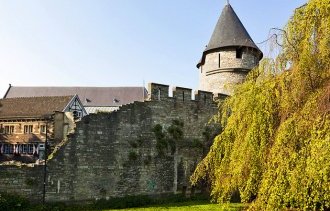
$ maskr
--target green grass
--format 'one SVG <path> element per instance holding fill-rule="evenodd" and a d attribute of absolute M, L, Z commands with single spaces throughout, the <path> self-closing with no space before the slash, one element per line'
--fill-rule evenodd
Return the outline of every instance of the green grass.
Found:
<path fill-rule="evenodd" d="M 32 204 L 26 199 L 16 195 L 0 194 L 0 210 L 23 211 L 103 211 L 121 211 L 125 210 L 138 211 L 142 211 L 183 210 L 191 211 L 198 210 L 212 211 L 217 210 L 222 211 L 227 210 L 231 211 L 242 210 L 245 208 L 243 204 L 237 204 L 233 203 L 225 205 L 213 204 L 209 203 L 210 199 L 204 195 L 196 195 L 191 198 L 187 198 L 181 195 L 171 195 L 155 198 L 148 196 L 127 196 L 119 198 L 112 198 L 108 200 L 103 199 L 85 204 L 83 203 L 76 204 L 54 203 L 49 203 L 44 206 L 40 204 Z"/>
<path fill-rule="evenodd" d="M 239 211 L 244 209 L 246 207 L 242 204 L 229 204 L 223 205 L 215 204 L 211 204 L 203 202 L 200 203 L 196 202 L 184 202 L 182 203 L 168 204 L 156 206 L 141 208 L 130 208 L 124 209 L 118 210 L 120 209 L 114 210 L 115 209 L 109 210 L 102 210 L 105 211 L 121 211 L 125 210 L 130 211 L 165 211 L 163 210 L 169 211 L 173 210 L 174 211 L 201 211 L 199 210 L 208 211 Z"/>

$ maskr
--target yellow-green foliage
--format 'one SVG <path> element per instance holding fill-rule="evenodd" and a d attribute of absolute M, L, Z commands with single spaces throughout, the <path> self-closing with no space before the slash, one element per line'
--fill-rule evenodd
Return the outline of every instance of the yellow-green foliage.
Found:
<path fill-rule="evenodd" d="M 242 202 L 251 202 L 250 210 L 279 210 L 288 207 L 309 210 L 321 210 L 330 207 L 330 0 L 310 0 L 307 5 L 296 10 L 285 30 L 283 50 L 276 60 L 265 59 L 260 63 L 259 67 L 250 73 L 246 82 L 238 87 L 234 96 L 228 98 L 221 107 L 218 117 L 224 127 L 223 132 L 216 137 L 210 151 L 203 161 L 198 165 L 191 179 L 193 185 L 206 178 L 210 183 L 212 198 L 220 203 L 229 201 L 233 194 L 239 192 Z"/>

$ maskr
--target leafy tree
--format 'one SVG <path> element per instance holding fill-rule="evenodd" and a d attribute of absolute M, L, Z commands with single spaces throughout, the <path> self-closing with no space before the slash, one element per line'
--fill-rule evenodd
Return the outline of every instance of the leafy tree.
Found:
<path fill-rule="evenodd" d="M 191 180 L 194 185 L 203 179 L 210 181 L 212 198 L 219 203 L 228 202 L 234 193 L 238 191 L 242 202 L 251 202 L 250 210 L 276 210 L 286 208 L 295 208 L 307 210 L 319 210 L 330 209 L 330 0 L 310 0 L 307 5 L 297 9 L 284 30 L 283 45 L 283 51 L 275 60 L 264 59 L 257 68 L 250 72 L 245 83 L 237 87 L 235 94 L 224 102 L 217 120 L 224 125 L 223 132 L 216 137 L 209 153 L 197 167 Z"/>

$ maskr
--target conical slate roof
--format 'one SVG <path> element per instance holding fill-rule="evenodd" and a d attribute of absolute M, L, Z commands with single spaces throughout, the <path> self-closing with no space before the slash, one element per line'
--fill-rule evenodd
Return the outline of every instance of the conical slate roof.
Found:
<path fill-rule="evenodd" d="M 206 53 L 215 50 L 222 48 L 229 47 L 249 47 L 254 49 L 260 53 L 260 60 L 262 57 L 262 53 L 256 45 L 250 36 L 237 15 L 229 3 L 224 8 L 218 21 L 215 28 L 209 43 L 203 53 L 203 57 L 196 67 L 198 67 L 204 63 Z"/>

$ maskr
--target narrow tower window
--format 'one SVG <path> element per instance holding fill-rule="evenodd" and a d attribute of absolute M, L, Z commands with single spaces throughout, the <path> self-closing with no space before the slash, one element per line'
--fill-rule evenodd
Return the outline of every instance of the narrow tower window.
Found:
<path fill-rule="evenodd" d="M 220 54 L 219 52 L 218 59 L 218 68 L 220 68 L 220 64 L 221 60 Z"/>
<path fill-rule="evenodd" d="M 237 58 L 241 59 L 242 57 L 242 50 L 243 49 L 240 48 L 236 49 L 236 58 Z"/>
<path fill-rule="evenodd" d="M 161 99 L 161 90 L 162 89 L 158 88 L 158 101 L 162 100 Z"/>

